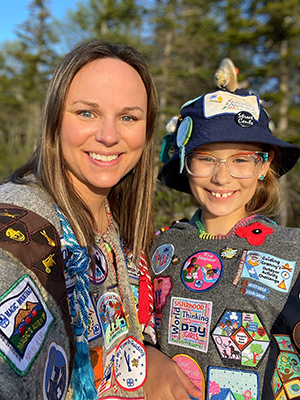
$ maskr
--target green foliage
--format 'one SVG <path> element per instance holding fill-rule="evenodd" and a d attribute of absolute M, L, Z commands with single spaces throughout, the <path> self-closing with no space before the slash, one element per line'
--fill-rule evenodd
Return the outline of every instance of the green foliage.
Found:
<path fill-rule="evenodd" d="M 300 120 L 299 106 L 300 68 L 300 6 L 298 0 L 275 0 L 271 2 L 266 0 L 213 0 L 209 2 L 201 0 L 79 0 L 72 11 L 68 11 L 61 21 L 53 21 L 49 9 L 50 0 L 31 0 L 29 4 L 29 17 L 18 28 L 18 36 L 16 42 L 2 43 L 0 55 L 0 177 L 6 175 L 28 158 L 33 150 L 42 106 L 49 77 L 63 52 L 67 52 L 80 41 L 93 38 L 132 45 L 142 52 L 151 67 L 159 95 L 160 111 L 156 126 L 156 169 L 162 168 L 158 156 L 162 138 L 165 134 L 165 125 L 170 118 L 179 113 L 180 106 L 187 101 L 215 88 L 214 75 L 222 58 L 230 57 L 240 71 L 238 76 L 240 84 L 262 97 L 272 120 L 277 135 L 296 144 L 300 144 L 299 124 Z M 155 201 L 157 228 L 169 226 L 173 220 L 185 217 L 189 218 L 197 206 L 191 196 L 170 190 L 157 182 Z M 288 213 L 288 224 L 294 226 L 300 223 L 300 201 L 299 165 L 288 174 L 284 191 L 287 195 Z"/>

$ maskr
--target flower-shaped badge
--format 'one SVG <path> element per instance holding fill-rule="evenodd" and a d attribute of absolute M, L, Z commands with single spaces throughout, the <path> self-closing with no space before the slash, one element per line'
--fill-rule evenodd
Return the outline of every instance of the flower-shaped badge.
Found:
<path fill-rule="evenodd" d="M 242 238 L 246 238 L 249 244 L 256 246 L 261 245 L 264 241 L 267 235 L 269 235 L 273 233 L 273 229 L 268 227 L 264 225 L 259 222 L 256 222 L 244 227 L 239 227 L 236 231 L 237 236 L 241 237 Z"/>

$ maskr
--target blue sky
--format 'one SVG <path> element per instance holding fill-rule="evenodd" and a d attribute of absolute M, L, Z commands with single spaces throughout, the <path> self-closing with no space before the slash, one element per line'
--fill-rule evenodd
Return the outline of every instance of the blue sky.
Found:
<path fill-rule="evenodd" d="M 1 0 L 0 27 L 0 43 L 7 40 L 14 40 L 16 37 L 13 31 L 16 29 L 17 25 L 25 21 L 29 17 L 28 5 L 30 2 L 30 0 Z M 48 6 L 53 16 L 59 19 L 64 16 L 65 12 L 69 9 L 74 9 L 78 0 L 49 0 Z"/>

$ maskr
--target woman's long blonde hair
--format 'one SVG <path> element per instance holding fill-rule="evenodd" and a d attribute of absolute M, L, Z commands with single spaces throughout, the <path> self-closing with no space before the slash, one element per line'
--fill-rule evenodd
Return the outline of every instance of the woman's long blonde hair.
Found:
<path fill-rule="evenodd" d="M 67 175 L 67 168 L 62 153 L 60 135 L 60 131 L 66 98 L 72 80 L 78 71 L 87 64 L 97 59 L 110 58 L 119 59 L 133 67 L 141 76 L 147 92 L 147 117 L 146 140 L 142 155 L 134 169 L 130 172 L 116 185 L 111 190 L 108 197 L 112 213 L 120 228 L 120 234 L 125 242 L 133 251 L 138 258 L 142 249 L 148 254 L 148 250 L 154 235 L 153 211 L 152 207 L 154 178 L 154 129 L 155 121 L 158 110 L 158 103 L 156 89 L 148 66 L 139 52 L 129 46 L 109 43 L 98 40 L 91 40 L 78 45 L 63 58 L 54 72 L 47 91 L 36 149 L 30 160 L 10 176 L 9 180 L 15 183 L 28 184 L 28 175 L 32 173 L 36 176 L 37 181 L 59 206 L 67 217 L 81 246 L 91 248 L 95 241 L 94 226 L 90 223 L 94 218 L 89 208 L 74 189 Z"/>

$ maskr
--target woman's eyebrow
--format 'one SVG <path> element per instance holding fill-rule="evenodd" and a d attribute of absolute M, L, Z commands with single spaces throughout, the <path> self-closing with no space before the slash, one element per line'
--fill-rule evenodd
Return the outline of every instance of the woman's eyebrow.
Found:
<path fill-rule="evenodd" d="M 72 105 L 74 105 L 78 103 L 81 103 L 94 108 L 99 108 L 99 105 L 96 103 L 91 102 L 84 100 L 77 100 L 73 102 Z"/>
<path fill-rule="evenodd" d="M 131 107 L 125 107 L 120 111 L 125 113 L 128 112 L 138 110 L 142 111 L 143 113 L 144 111 L 141 107 L 137 106 L 133 106 Z"/>

